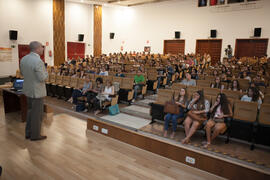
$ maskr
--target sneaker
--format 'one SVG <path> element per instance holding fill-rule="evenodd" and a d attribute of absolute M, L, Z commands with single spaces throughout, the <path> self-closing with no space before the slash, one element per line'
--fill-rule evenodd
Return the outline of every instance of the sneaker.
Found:
<path fill-rule="evenodd" d="M 134 103 L 135 101 L 135 99 L 131 99 L 133 100 L 130 102 Z"/>
<path fill-rule="evenodd" d="M 82 111 L 84 112 L 88 112 L 88 109 L 87 108 Z"/>

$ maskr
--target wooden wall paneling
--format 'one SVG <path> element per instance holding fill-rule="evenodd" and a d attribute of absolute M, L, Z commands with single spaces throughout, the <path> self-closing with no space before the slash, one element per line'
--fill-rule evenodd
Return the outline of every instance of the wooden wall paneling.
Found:
<path fill-rule="evenodd" d="M 53 37 L 54 49 L 54 65 L 59 65 L 63 63 L 64 63 L 65 59 L 65 0 L 53 0 Z"/>
<path fill-rule="evenodd" d="M 164 54 L 169 54 L 167 53 L 174 54 L 180 54 L 178 53 L 184 54 L 185 52 L 185 40 L 164 40 Z"/>
<path fill-rule="evenodd" d="M 268 43 L 268 39 L 236 39 L 235 48 L 235 57 L 239 58 L 244 57 L 261 57 L 266 55 L 267 53 Z"/>
<path fill-rule="evenodd" d="M 213 65 L 214 64 L 216 64 L 219 60 L 220 62 L 221 56 L 222 40 L 220 39 L 218 40 L 212 40 L 208 42 L 210 42 L 209 46 L 209 50 L 211 57 Z"/>
<path fill-rule="evenodd" d="M 258 57 L 262 57 L 266 55 L 267 53 L 268 43 L 268 39 L 256 39 L 254 43 L 254 48 L 255 54 L 254 56 Z"/>
<path fill-rule="evenodd" d="M 181 147 L 172 143 L 161 140 L 148 136 L 126 129 L 99 120 L 91 119 L 87 119 L 87 129 L 97 132 L 104 135 L 118 140 L 123 142 L 137 147 L 151 152 L 193 167 L 198 168 L 202 170 L 233 180 L 243 179 L 248 180 L 270 179 L 270 173 L 268 172 L 248 167 L 239 163 L 231 162 L 233 161 L 223 159 L 195 150 L 185 147 Z M 185 159 L 187 156 L 195 158 L 195 164 L 190 164 L 185 161 Z M 102 129 L 108 129 L 107 134 L 101 133 Z M 93 126 L 99 126 L 98 131 L 93 130 Z"/>
<path fill-rule="evenodd" d="M 200 54 L 203 55 L 205 53 L 209 53 L 209 44 L 207 39 L 207 41 L 205 40 L 197 40 L 196 43 L 196 54 Z"/>
<path fill-rule="evenodd" d="M 94 56 L 98 56 L 102 54 L 102 6 L 100 5 L 94 5 Z"/>
<path fill-rule="evenodd" d="M 211 63 L 214 64 L 220 61 L 221 57 L 222 43 L 222 39 L 199 39 L 197 40 L 196 41 L 196 54 L 201 54 L 202 56 L 205 52 L 206 53 L 210 54 L 211 58 Z"/>

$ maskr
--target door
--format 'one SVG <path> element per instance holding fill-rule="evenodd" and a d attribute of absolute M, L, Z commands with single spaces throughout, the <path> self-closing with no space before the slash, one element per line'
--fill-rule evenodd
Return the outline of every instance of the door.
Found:
<path fill-rule="evenodd" d="M 236 39 L 235 52 L 235 56 L 236 58 L 247 57 L 261 57 L 266 55 L 267 53 L 268 43 L 268 39 Z"/>
<path fill-rule="evenodd" d="M 222 39 L 201 39 L 196 41 L 196 54 L 201 54 L 202 56 L 205 52 L 206 53 L 210 54 L 211 58 L 211 62 L 213 65 L 220 61 L 221 57 Z"/>
<path fill-rule="evenodd" d="M 19 63 L 21 59 L 26 55 L 30 53 L 30 50 L 29 45 L 24 44 L 20 44 L 18 45 L 18 49 Z M 45 50 L 45 46 L 43 46 L 43 55 L 41 56 L 40 57 L 43 62 L 45 62 L 45 56 L 44 54 Z"/>
<path fill-rule="evenodd" d="M 164 40 L 164 54 L 180 54 L 178 53 L 184 54 L 185 52 L 185 40 Z"/>
<path fill-rule="evenodd" d="M 85 56 L 85 43 L 69 42 L 67 42 L 67 57 L 71 59 L 74 58 L 79 58 L 77 57 L 84 58 Z"/>

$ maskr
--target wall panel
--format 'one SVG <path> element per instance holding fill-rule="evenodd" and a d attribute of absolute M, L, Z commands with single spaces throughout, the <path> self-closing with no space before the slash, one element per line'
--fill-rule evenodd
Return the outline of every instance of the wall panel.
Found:
<path fill-rule="evenodd" d="M 59 65 L 65 61 L 65 1 L 63 0 L 53 0 L 53 32 L 54 50 L 54 65 Z"/>
<path fill-rule="evenodd" d="M 94 5 L 94 56 L 99 56 L 102 52 L 102 6 L 98 5 Z"/>

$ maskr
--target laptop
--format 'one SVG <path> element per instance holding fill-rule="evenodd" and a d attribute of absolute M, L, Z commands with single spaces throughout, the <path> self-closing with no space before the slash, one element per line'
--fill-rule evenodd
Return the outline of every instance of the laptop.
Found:
<path fill-rule="evenodd" d="M 23 85 L 24 80 L 22 79 L 15 79 L 13 83 L 13 90 L 18 91 L 22 91 Z"/>

